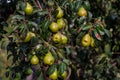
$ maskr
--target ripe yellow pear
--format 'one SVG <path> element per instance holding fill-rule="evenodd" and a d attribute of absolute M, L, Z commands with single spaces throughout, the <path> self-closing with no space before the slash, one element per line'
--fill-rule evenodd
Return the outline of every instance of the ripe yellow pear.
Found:
<path fill-rule="evenodd" d="M 58 32 L 59 28 L 57 23 L 56 22 L 52 22 L 49 27 L 49 28 L 53 33 Z"/>
<path fill-rule="evenodd" d="M 35 33 L 31 32 L 29 32 L 31 37 L 35 37 L 36 36 Z"/>
<path fill-rule="evenodd" d="M 68 39 L 65 35 L 61 35 L 61 42 L 62 44 L 66 44 L 68 40 Z"/>
<path fill-rule="evenodd" d="M 54 33 L 52 39 L 54 43 L 60 43 L 61 41 L 61 34 L 60 33 L 56 33 L 55 35 Z"/>
<path fill-rule="evenodd" d="M 33 6 L 29 3 L 27 2 L 26 6 L 24 12 L 25 10 L 26 15 L 31 15 L 33 12 Z"/>
<path fill-rule="evenodd" d="M 25 40 L 24 38 L 24 42 L 29 42 L 31 38 L 30 36 L 30 32 L 29 31 L 26 35 Z"/>
<path fill-rule="evenodd" d="M 44 64 L 48 65 L 52 65 L 53 64 L 55 60 L 51 53 L 52 52 L 48 52 L 44 57 L 43 60 Z"/>
<path fill-rule="evenodd" d="M 48 77 L 53 80 L 57 80 L 58 76 L 58 72 L 56 68 L 55 71 Z"/>
<path fill-rule="evenodd" d="M 95 45 L 94 39 L 95 38 L 91 37 L 91 45 L 90 43 L 91 47 L 92 47 L 96 46 Z"/>
<path fill-rule="evenodd" d="M 47 2 L 48 6 L 49 6 L 51 7 L 55 4 L 53 0 L 48 0 Z"/>
<path fill-rule="evenodd" d="M 87 16 L 87 11 L 82 7 L 80 7 L 77 14 L 78 14 L 78 16 L 82 17 L 83 16 Z"/>
<path fill-rule="evenodd" d="M 39 58 L 35 55 L 33 55 L 30 61 L 31 64 L 36 65 L 39 63 Z"/>
<path fill-rule="evenodd" d="M 57 22 L 59 29 L 60 29 L 64 28 L 66 24 L 65 23 L 64 19 L 62 18 L 58 19 L 57 18 Z"/>
<path fill-rule="evenodd" d="M 84 47 L 86 47 L 90 45 L 91 43 L 91 36 L 89 34 L 85 34 L 83 37 L 81 42 Z"/>
<path fill-rule="evenodd" d="M 58 18 L 62 18 L 64 14 L 63 9 L 62 11 L 61 7 L 58 6 L 56 10 L 58 11 L 58 13 L 56 17 Z"/>
<path fill-rule="evenodd" d="M 63 76 L 61 77 L 65 80 L 67 76 L 67 72 L 65 71 L 64 71 L 61 76 Z"/>
<path fill-rule="evenodd" d="M 35 33 L 29 31 L 26 35 L 26 38 L 25 36 L 24 42 L 29 42 L 31 38 L 36 36 Z"/>

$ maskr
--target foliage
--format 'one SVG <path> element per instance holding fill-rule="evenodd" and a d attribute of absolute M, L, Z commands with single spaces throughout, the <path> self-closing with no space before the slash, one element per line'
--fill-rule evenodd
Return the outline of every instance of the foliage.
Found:
<path fill-rule="evenodd" d="M 17 79 L 22 80 L 26 79 L 31 76 L 25 74 L 27 69 L 30 68 L 34 71 L 30 74 L 34 76 L 34 80 L 47 80 L 49 79 L 49 75 L 53 73 L 56 68 L 59 76 L 58 80 L 62 79 L 61 74 L 65 71 L 67 71 L 67 78 L 65 79 L 71 79 L 80 80 L 78 79 L 87 80 L 116 80 L 120 79 L 120 64 L 119 60 L 120 60 L 119 54 L 120 50 L 120 40 L 119 42 L 120 36 L 120 22 L 119 24 L 120 16 L 120 4 L 119 6 L 120 1 L 118 0 L 82 0 L 26 0 L 18 0 L 16 4 L 16 8 L 14 12 L 9 17 L 6 21 L 6 24 L 5 22 L 1 22 L 0 34 L 1 40 L 1 48 L 6 49 L 7 51 L 7 59 L 11 58 L 12 56 L 12 66 L 8 66 L 7 69 L 8 73 L 12 73 L 8 76 L 11 76 L 11 79 Z M 58 18 L 56 17 L 59 12 L 58 7 L 59 7 L 63 10 L 63 14 L 62 18 L 64 19 L 65 24 L 66 24 L 64 28 L 60 29 L 59 29 L 58 33 L 62 34 L 66 36 L 67 36 L 67 44 L 58 43 L 54 43 L 52 39 L 55 33 L 53 32 L 49 29 L 49 25 L 53 22 L 57 22 Z M 94 40 L 94 42 L 95 46 L 85 46 L 81 44 L 81 42 L 85 34 L 89 34 Z M 43 61 L 44 56 L 50 51 L 55 60 L 54 64 L 50 65 L 45 65 Z M 32 15 L 26 15 L 25 11 L 24 10 L 26 6 L 26 2 L 28 2 L 32 5 L 34 9 Z M 39 64 L 35 65 L 30 64 L 31 56 L 36 55 L 39 59 Z M 87 16 L 80 16 L 78 15 L 78 11 L 80 7 L 84 7 L 84 8 L 87 12 Z M 30 41 L 26 42 L 23 41 L 26 37 L 28 32 L 31 32 L 35 34 L 35 36 L 30 37 Z"/>

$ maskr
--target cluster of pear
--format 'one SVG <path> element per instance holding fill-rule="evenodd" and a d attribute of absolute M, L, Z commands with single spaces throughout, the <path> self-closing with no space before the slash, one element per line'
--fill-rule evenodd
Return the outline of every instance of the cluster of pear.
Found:
<path fill-rule="evenodd" d="M 51 52 L 50 51 L 44 56 L 43 61 L 45 65 L 53 65 L 55 61 L 55 60 Z M 58 70 L 59 69 L 55 68 L 52 74 L 49 75 L 49 78 L 53 80 L 56 80 L 59 76 L 63 78 L 64 79 L 65 79 L 67 75 L 67 71 L 65 71 L 60 75 L 58 74 Z"/>
<path fill-rule="evenodd" d="M 63 10 L 59 7 L 57 8 L 58 12 L 58 13 L 56 17 L 57 17 L 57 22 L 52 22 L 50 26 L 49 25 L 49 29 L 55 34 L 53 34 L 53 38 L 52 39 L 54 43 L 59 43 L 66 44 L 67 42 L 67 37 L 59 32 L 58 33 L 59 30 L 64 28 L 66 24 L 65 23 L 64 19 L 62 18 L 63 16 Z M 48 51 L 48 54 L 47 52 L 43 58 L 43 61 L 44 65 L 49 65 L 49 66 L 54 64 L 55 60 L 55 59 L 50 51 Z M 28 15 L 32 15 L 33 11 L 33 8 L 31 4 L 27 2 L 26 5 L 25 9 L 24 10 L 25 14 Z M 36 37 L 35 33 L 34 33 L 30 31 L 28 32 L 27 33 L 23 41 L 24 43 L 25 41 L 25 43 L 30 41 L 33 37 Z M 30 62 L 32 65 L 36 65 L 39 64 L 39 57 L 35 54 L 34 53 L 30 60 Z M 53 73 L 49 75 L 49 78 L 53 80 L 56 80 L 58 77 L 58 72 L 57 67 L 53 72 Z M 59 75 L 64 79 L 65 79 L 67 75 L 67 71 L 65 71 L 61 74 L 63 75 Z M 29 68 L 26 70 L 26 74 L 28 74 L 28 75 L 32 73 L 33 72 L 31 68 Z"/>
<path fill-rule="evenodd" d="M 26 15 L 32 15 L 33 11 L 33 6 L 28 2 L 27 1 L 24 11 Z M 33 38 L 31 37 L 36 37 L 35 33 L 34 33 L 30 31 L 29 30 L 26 34 L 25 39 L 24 38 L 23 42 L 28 42 Z"/>
<path fill-rule="evenodd" d="M 81 42 L 84 47 L 88 47 L 89 46 L 94 47 L 95 45 L 94 38 L 88 34 L 85 34 L 82 38 Z"/>
<path fill-rule="evenodd" d="M 52 22 L 51 23 L 49 27 L 50 31 L 53 33 L 52 41 L 57 44 L 66 44 L 68 40 L 67 36 L 62 34 L 59 30 L 62 29 L 64 29 L 66 25 L 65 21 L 63 17 L 64 13 L 62 9 L 58 6 L 56 10 L 58 12 L 56 16 L 57 20 L 55 23 L 54 21 Z"/>
<path fill-rule="evenodd" d="M 56 20 L 57 19 L 55 23 L 55 21 L 51 22 L 50 26 L 49 27 L 50 31 L 53 33 L 52 40 L 55 44 L 67 44 L 68 40 L 67 36 L 62 34 L 60 31 L 61 29 L 65 30 L 64 29 L 66 25 L 65 19 L 63 18 L 64 14 L 64 12 L 59 5 L 56 10 L 58 12 L 56 16 Z M 50 66 L 54 64 L 55 60 L 55 59 L 50 51 L 48 51 L 48 54 L 47 52 L 43 58 L 43 61 L 44 65 L 48 65 Z M 90 46 L 94 47 L 94 39 L 88 34 L 86 34 L 82 39 L 82 45 L 85 47 L 92 45 Z M 24 11 L 26 15 L 32 15 L 33 11 L 33 6 L 27 2 Z M 39 57 L 36 55 L 34 53 L 30 60 L 30 62 L 32 65 L 36 65 L 39 64 Z M 34 33 L 30 31 L 26 34 L 26 35 L 25 39 L 22 41 L 27 42 L 28 42 L 33 38 L 31 37 L 36 37 L 35 33 Z M 49 75 L 49 78 L 53 80 L 59 79 L 58 78 L 58 69 L 56 68 L 53 72 L 53 73 Z M 77 14 L 78 14 L 79 17 L 86 16 L 87 16 L 87 11 L 82 7 L 80 7 Z M 59 75 L 64 79 L 66 79 L 67 73 L 67 71 L 65 71 L 61 74 L 63 75 Z M 31 68 L 30 70 L 28 67 L 28 71 L 25 71 L 30 74 L 31 73 L 33 72 Z"/>
<path fill-rule="evenodd" d="M 55 59 L 50 51 L 48 51 L 43 58 L 43 61 L 44 65 L 49 65 L 50 66 L 54 64 L 55 60 Z M 55 80 L 60 76 L 61 77 L 64 79 L 66 79 L 67 75 L 67 71 L 65 71 L 60 75 L 58 76 L 58 69 L 56 67 L 52 74 L 49 75 L 49 78 L 53 80 Z M 32 65 L 36 65 L 39 64 L 39 58 L 35 55 L 33 55 L 30 61 L 30 62 Z M 26 72 L 30 74 L 30 71 L 32 74 L 32 70 L 28 68 L 28 70 Z"/>
<path fill-rule="evenodd" d="M 82 46 L 87 47 L 89 46 L 94 47 L 95 46 L 95 42 L 93 37 L 91 36 L 89 35 L 91 34 L 85 34 L 82 38 L 81 42 Z M 84 7 L 80 7 L 78 10 L 78 13 L 77 13 L 79 17 L 87 16 L 87 9 L 86 11 Z"/>
<path fill-rule="evenodd" d="M 58 12 L 56 16 L 57 19 L 55 23 L 55 21 L 51 22 L 50 26 L 49 27 L 50 31 L 53 33 L 52 40 L 55 44 L 67 44 L 68 40 L 67 36 L 62 34 L 59 30 L 64 29 L 66 25 L 65 21 L 63 17 L 64 13 L 62 9 L 60 9 L 62 8 L 58 6 L 56 10 Z M 64 79 L 66 79 L 67 75 L 67 71 L 65 71 L 60 75 L 58 75 L 58 69 L 56 68 L 53 73 L 49 76 L 50 78 L 50 79 L 54 80 L 58 79 L 58 76 L 60 76 Z M 53 64 L 55 60 L 54 61 L 54 57 L 52 57 L 52 55 L 49 51 L 44 58 L 44 64 L 51 65 Z"/>

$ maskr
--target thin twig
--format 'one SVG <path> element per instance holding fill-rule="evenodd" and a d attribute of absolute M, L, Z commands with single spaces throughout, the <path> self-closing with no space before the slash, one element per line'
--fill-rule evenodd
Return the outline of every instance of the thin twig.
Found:
<path fill-rule="evenodd" d="M 51 10 L 50 10 L 47 8 L 48 15 L 51 21 L 52 17 L 51 14 Z"/>
<path fill-rule="evenodd" d="M 36 1 L 36 3 L 39 9 L 42 10 L 42 6 L 41 6 L 39 1 L 37 0 Z"/>
<path fill-rule="evenodd" d="M 68 68 L 68 74 L 66 80 L 69 80 L 71 73 L 71 68 Z"/>

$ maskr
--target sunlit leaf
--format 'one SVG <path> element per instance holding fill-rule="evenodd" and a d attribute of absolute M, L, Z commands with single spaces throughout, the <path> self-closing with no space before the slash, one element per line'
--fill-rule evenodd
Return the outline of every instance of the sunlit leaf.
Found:
<path fill-rule="evenodd" d="M 11 18 L 14 19 L 23 20 L 24 18 L 24 16 L 20 15 L 15 15 Z"/>
<path fill-rule="evenodd" d="M 49 13 L 45 10 L 34 10 L 33 14 L 38 13 L 40 15 L 44 15 Z"/>
<path fill-rule="evenodd" d="M 46 73 L 49 75 L 53 73 L 56 68 L 56 67 L 57 66 L 54 65 L 50 66 Z"/>
<path fill-rule="evenodd" d="M 70 48 L 69 47 L 65 47 L 66 49 L 67 56 L 68 55 L 72 54 L 71 53 Z"/>
<path fill-rule="evenodd" d="M 110 31 L 106 29 L 104 29 L 104 31 L 108 37 L 111 37 Z"/>
<path fill-rule="evenodd" d="M 59 64 L 59 69 L 58 69 L 60 76 L 66 69 L 66 64 L 62 62 Z"/>
<path fill-rule="evenodd" d="M 88 25 L 83 25 L 81 28 L 81 30 L 87 30 L 93 27 L 91 26 L 93 25 L 86 24 Z"/>
<path fill-rule="evenodd" d="M 97 39 L 101 41 L 102 40 L 101 36 L 97 31 L 95 28 L 94 31 L 93 31 L 96 38 Z"/>

